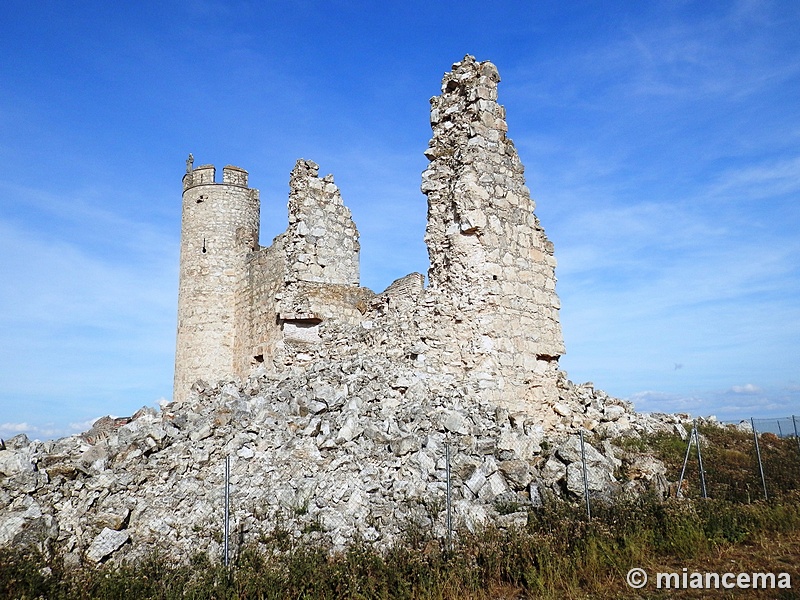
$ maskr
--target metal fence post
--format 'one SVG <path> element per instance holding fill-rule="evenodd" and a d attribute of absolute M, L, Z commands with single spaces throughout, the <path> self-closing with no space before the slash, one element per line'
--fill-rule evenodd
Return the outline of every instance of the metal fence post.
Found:
<path fill-rule="evenodd" d="M 229 503 L 230 471 L 230 456 L 226 456 L 225 463 L 225 478 L 224 501 L 224 532 L 223 547 L 224 563 L 226 567 L 229 566 Z"/>
<path fill-rule="evenodd" d="M 450 447 L 449 442 L 445 442 L 446 458 L 446 516 L 447 538 L 447 547 L 448 551 L 452 549 L 452 523 L 451 500 L 451 481 L 450 458 Z"/>
<path fill-rule="evenodd" d="M 798 446 L 798 450 L 800 450 L 800 437 L 798 434 L 798 428 L 796 419 L 794 415 L 792 415 L 792 419 L 794 430 L 795 436 Z"/>
<path fill-rule="evenodd" d="M 688 442 L 684 460 L 678 484 L 677 496 L 678 498 L 682 497 L 682 483 L 684 479 L 685 472 L 687 465 L 690 451 L 693 440 L 696 427 L 696 423 L 693 421 L 692 429 L 688 437 Z"/>
<path fill-rule="evenodd" d="M 695 440 L 697 448 L 698 464 L 700 473 L 700 477 L 702 493 L 703 499 L 707 498 L 707 493 L 705 477 L 701 451 L 701 447 L 699 437 L 699 433 L 696 425 L 694 429 Z"/>
<path fill-rule="evenodd" d="M 763 488 L 764 495 L 764 499 L 768 500 L 767 488 L 765 478 L 761 456 L 758 438 L 758 433 L 754 423 L 754 420 L 751 416 L 751 424 L 753 431 L 756 452 L 759 470 Z"/>
<path fill-rule="evenodd" d="M 591 521 L 591 514 L 589 493 L 587 468 L 586 461 L 584 439 L 584 435 L 583 430 L 580 430 L 580 440 L 582 460 L 584 491 L 585 503 L 586 501 L 587 518 Z"/>

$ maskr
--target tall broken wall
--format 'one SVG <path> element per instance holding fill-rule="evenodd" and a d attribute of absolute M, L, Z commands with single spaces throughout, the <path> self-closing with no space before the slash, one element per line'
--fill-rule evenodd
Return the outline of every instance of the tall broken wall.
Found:
<path fill-rule="evenodd" d="M 565 352 L 558 312 L 560 305 L 555 290 L 555 260 L 552 246 L 533 212 L 534 204 L 524 180 L 524 170 L 511 139 L 506 135 L 505 109 L 497 103 L 498 69 L 490 62 L 478 62 L 468 55 L 443 77 L 442 94 L 431 99 L 431 123 L 434 134 L 425 153 L 431 162 L 423 175 L 422 191 L 428 196 L 428 223 L 425 238 L 430 256 L 429 293 L 435 297 L 441 328 L 453 338 L 443 362 L 453 365 L 460 363 L 498 403 L 518 408 L 533 407 L 557 396 L 558 357 Z"/>
<path fill-rule="evenodd" d="M 300 159 L 296 164 L 290 176 L 289 227 L 286 233 L 289 277 L 301 281 L 331 284 L 359 285 L 359 235 L 349 209 L 344 204 L 339 190 L 330 174 L 319 178 L 319 165 L 311 161 Z"/>
<path fill-rule="evenodd" d="M 353 324 L 360 320 L 361 314 L 355 306 L 364 294 L 373 295 L 359 286 L 359 233 L 349 210 L 344 204 L 339 190 L 330 174 L 319 178 L 319 166 L 312 161 L 300 159 L 291 173 L 289 203 L 289 227 L 282 237 L 287 261 L 285 288 L 280 297 L 280 317 L 287 340 L 305 323 L 313 325 L 328 319 L 336 319 Z"/>

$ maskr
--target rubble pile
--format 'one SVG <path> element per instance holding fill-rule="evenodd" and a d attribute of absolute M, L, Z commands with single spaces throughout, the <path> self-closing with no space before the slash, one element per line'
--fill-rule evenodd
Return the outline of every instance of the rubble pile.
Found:
<path fill-rule="evenodd" d="M 129 419 L 102 418 L 86 433 L 53 441 L 32 443 L 20 435 L 5 442 L 0 461 L 0 544 L 63 550 L 73 562 L 140 557 L 155 548 L 184 558 L 199 550 L 220 557 L 223 525 L 225 457 L 231 458 L 230 498 L 231 524 L 236 546 L 257 542 L 277 528 L 341 549 L 356 537 L 383 546 L 396 542 L 410 524 L 444 536 L 446 479 L 445 444 L 450 445 L 452 504 L 456 525 L 471 528 L 492 524 L 524 523 L 528 507 L 539 504 L 544 493 L 581 498 L 584 484 L 578 430 L 593 423 L 597 436 L 586 438 L 588 487 L 593 495 L 609 495 L 628 489 L 665 488 L 663 466 L 651 460 L 647 469 L 633 469 L 640 479 L 620 482 L 616 477 L 623 460 L 641 464 L 641 457 L 628 457 L 610 442 L 614 437 L 657 431 L 683 431 L 679 417 L 638 415 L 628 403 L 608 397 L 588 384 L 577 386 L 563 378 L 550 423 L 480 401 L 453 378 L 421 374 L 415 369 L 399 367 L 389 358 L 352 357 L 274 372 L 259 371 L 244 382 L 197 383 L 185 402 L 165 405 L 160 412 L 146 407 Z"/>

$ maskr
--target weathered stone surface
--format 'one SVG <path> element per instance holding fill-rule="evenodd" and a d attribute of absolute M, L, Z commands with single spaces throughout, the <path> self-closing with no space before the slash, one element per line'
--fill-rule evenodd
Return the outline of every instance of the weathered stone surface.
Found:
<path fill-rule="evenodd" d="M 470 429 L 470 424 L 466 416 L 457 412 L 448 412 L 443 419 L 443 425 L 446 430 L 454 433 L 463 435 L 469 433 Z"/>
<path fill-rule="evenodd" d="M 666 474 L 666 467 L 662 462 L 649 455 L 640 455 L 632 457 L 630 463 L 627 468 L 627 472 L 631 479 L 638 479 L 651 480 L 657 477 L 664 477 Z"/>
<path fill-rule="evenodd" d="M 123 531 L 118 531 L 108 528 L 104 528 L 94 539 L 86 552 L 86 556 L 90 561 L 99 562 L 116 551 L 126 542 L 130 539 L 130 534 L 127 530 Z"/>
<path fill-rule="evenodd" d="M 612 484 L 616 482 L 611 473 L 608 469 L 604 468 L 602 464 L 599 463 L 595 464 L 587 464 L 586 468 L 587 486 L 590 492 L 610 492 Z M 568 490 L 577 496 L 582 496 L 584 493 L 584 478 L 583 467 L 580 462 L 567 464 L 566 479 L 566 486 Z"/>
<path fill-rule="evenodd" d="M 466 57 L 444 76 L 441 95 L 430 100 L 433 135 L 426 155 L 431 161 L 423 176 L 422 190 L 428 197 L 428 223 L 425 237 L 430 256 L 429 293 L 441 312 L 458 316 L 451 328 L 440 328 L 439 345 L 459 347 L 459 352 L 441 356 L 447 370 L 459 365 L 467 366 L 467 377 L 487 400 L 518 410 L 556 397 L 557 359 L 564 351 L 558 316 L 552 247 L 532 212 L 534 205 L 524 181 L 523 169 L 507 131 L 504 108 L 496 102 L 499 76 L 493 64 Z"/>
<path fill-rule="evenodd" d="M 123 528 L 128 521 L 130 514 L 130 510 L 126 508 L 120 508 L 118 509 L 105 511 L 98 514 L 95 520 L 95 523 L 98 527 L 119 530 Z"/>
<path fill-rule="evenodd" d="M 541 475 L 544 482 L 558 482 L 564 479 L 566 475 L 566 465 L 553 455 L 551 455 L 544 464 Z"/>
<path fill-rule="evenodd" d="M 10 450 L 0 450 L 0 474 L 7 476 L 12 476 L 24 472 L 29 472 L 34 470 L 34 465 L 31 463 L 27 452 Z"/>
<path fill-rule="evenodd" d="M 21 450 L 30 446 L 31 442 L 25 434 L 18 434 L 4 441 L 0 440 L 0 450 L 9 450 L 13 451 L 17 450 Z"/>
<path fill-rule="evenodd" d="M 500 435 L 497 445 L 498 449 L 508 454 L 507 458 L 514 459 L 528 460 L 537 455 L 541 450 L 539 442 L 541 438 L 538 436 L 531 437 L 521 432 L 508 430 L 503 430 Z"/>
<path fill-rule="evenodd" d="M 523 490 L 529 485 L 533 477 L 529 463 L 523 460 L 513 459 L 500 462 L 499 468 L 512 488 L 516 490 Z"/>
<path fill-rule="evenodd" d="M 565 463 L 582 462 L 582 453 L 580 437 L 574 434 L 563 444 L 558 447 L 556 451 L 557 456 Z M 586 440 L 583 445 L 586 462 L 591 465 L 598 464 L 605 464 L 607 461 L 605 457 Z"/>

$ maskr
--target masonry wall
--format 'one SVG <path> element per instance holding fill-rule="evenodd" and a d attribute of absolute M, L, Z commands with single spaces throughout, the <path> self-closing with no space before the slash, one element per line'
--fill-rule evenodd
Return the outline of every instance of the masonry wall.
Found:
<path fill-rule="evenodd" d="M 248 256 L 246 275 L 241 281 L 236 298 L 236 330 L 234 350 L 235 374 L 244 378 L 254 366 L 262 363 L 279 370 L 294 361 L 299 353 L 307 356 L 313 345 L 321 342 L 320 325 L 323 321 L 334 320 L 352 325 L 359 322 L 369 300 L 374 294 L 369 290 L 359 287 L 359 254 L 358 231 L 331 175 L 319 178 L 319 165 L 300 158 L 291 172 L 287 230 L 276 238 L 270 247 L 262 248 Z M 287 354 L 287 344 L 293 346 Z"/>
<path fill-rule="evenodd" d="M 318 165 L 311 161 L 299 159 L 290 176 L 289 225 L 286 235 L 286 250 L 290 280 L 358 286 L 359 282 L 359 235 L 349 209 L 344 204 L 340 193 L 330 174 L 320 179 Z"/>
<path fill-rule="evenodd" d="M 350 212 L 344 203 L 331 174 L 319 178 L 319 164 L 300 158 L 291 172 L 287 230 L 281 237 L 287 264 L 286 274 L 278 305 L 278 320 L 283 336 L 283 342 L 292 345 L 290 354 L 284 356 L 284 363 L 288 364 L 298 356 L 307 357 L 313 356 L 313 347 L 323 341 L 320 335 L 322 321 L 336 320 L 343 323 L 358 324 L 365 305 L 362 299 L 372 297 L 372 292 L 359 287 L 359 234 Z"/>
<path fill-rule="evenodd" d="M 236 322 L 237 326 L 234 353 L 235 375 L 244 379 L 254 366 L 264 363 L 271 366 L 281 355 L 282 335 L 278 319 L 280 294 L 283 289 L 286 276 L 286 262 L 282 236 L 278 236 L 271 247 L 261 248 L 247 257 L 246 276 L 241 280 L 236 300 Z"/>

